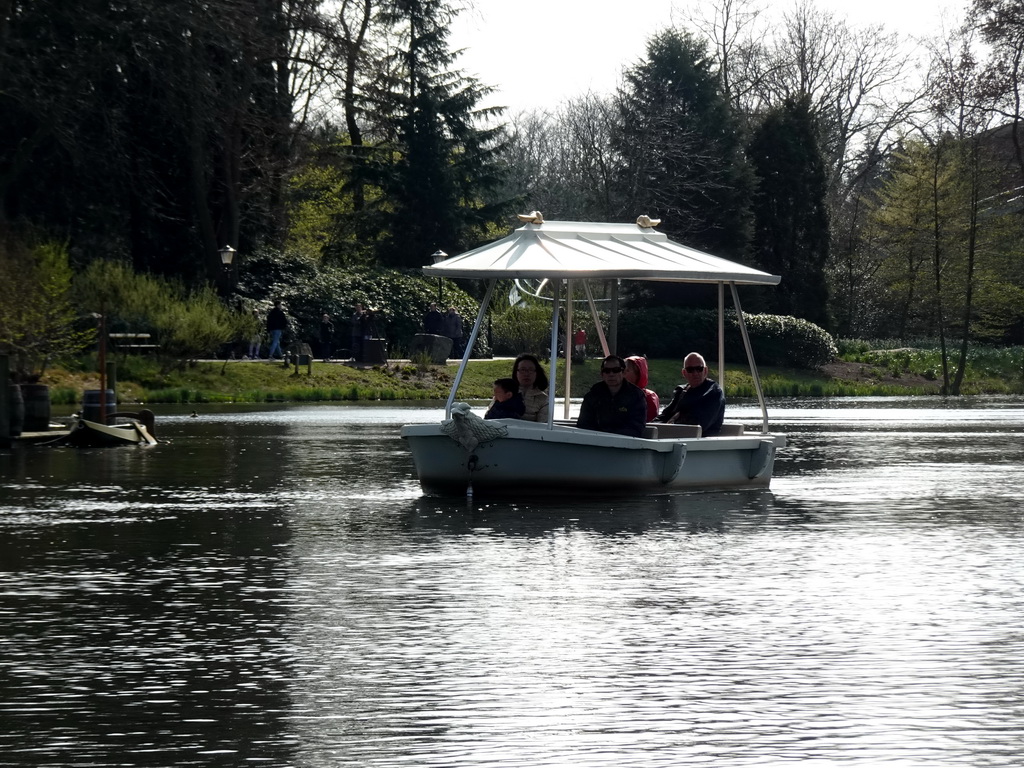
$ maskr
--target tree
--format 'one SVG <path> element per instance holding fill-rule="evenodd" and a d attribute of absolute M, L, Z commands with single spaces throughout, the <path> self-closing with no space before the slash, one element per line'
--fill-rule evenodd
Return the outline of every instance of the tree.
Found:
<path fill-rule="evenodd" d="M 500 125 L 481 126 L 501 112 L 500 108 L 482 108 L 478 105 L 490 90 L 453 67 L 457 54 L 449 50 L 447 40 L 449 23 L 458 11 L 448 0 L 393 0 L 381 9 L 379 23 L 392 30 L 397 43 L 389 56 L 383 86 L 369 92 L 370 117 L 383 135 L 374 152 L 375 182 L 383 191 L 384 199 L 373 217 L 378 231 L 390 235 L 380 253 L 382 262 L 393 266 L 420 267 L 428 255 L 438 248 L 453 254 L 477 244 L 506 211 L 506 201 L 495 200 L 491 194 L 502 186 L 504 170 L 499 158 L 505 135 Z"/>
<path fill-rule="evenodd" d="M 754 87 L 754 81 L 743 76 L 744 69 L 757 57 L 758 44 L 754 26 L 762 11 L 751 0 L 716 0 L 712 4 L 698 6 L 698 14 L 689 20 L 710 41 L 715 59 L 724 97 L 731 107 L 734 114 L 742 118 L 745 114 L 743 106 L 748 100 L 748 91 Z"/>
<path fill-rule="evenodd" d="M 730 258 L 741 258 L 747 249 L 750 233 L 749 200 L 751 180 L 733 118 L 705 44 L 690 34 L 669 29 L 648 40 L 646 58 L 626 71 L 624 85 L 617 95 L 619 119 L 612 132 L 612 145 L 619 157 L 617 218 L 632 219 L 643 213 L 662 219 L 662 229 L 689 245 Z"/>
<path fill-rule="evenodd" d="M 758 190 L 754 198 L 755 222 L 754 261 L 760 268 L 783 277 L 782 284 L 761 297 L 771 311 L 803 318 L 825 328 L 829 327 L 825 270 L 829 252 L 829 220 L 826 202 L 826 173 L 817 142 L 817 132 L 808 97 L 798 100 L 787 100 L 782 108 L 771 111 L 753 137 L 748 152 L 758 180 Z"/>
<path fill-rule="evenodd" d="M 317 0 L 262 0 L 241 4 L 231 0 L 140 0 L 130 3 L 90 0 L 74 4 L 52 0 L 12 0 L 0 61 L 0 217 L 24 219 L 66 235 L 75 261 L 88 261 L 96 255 L 130 257 L 137 268 L 212 280 L 221 272 L 217 250 L 227 243 L 246 253 L 263 240 L 280 240 L 283 226 L 283 182 L 292 149 L 292 40 L 314 23 Z"/>
<path fill-rule="evenodd" d="M 104 315 L 107 332 L 120 328 L 151 333 L 157 346 L 156 353 L 161 362 L 161 370 L 166 373 L 204 356 L 216 353 L 221 345 L 244 337 L 251 316 L 230 310 L 208 284 L 189 290 L 181 282 L 134 272 L 127 264 L 106 260 L 96 260 L 75 277 L 75 291 L 81 312 Z"/>
<path fill-rule="evenodd" d="M 983 39 L 992 46 L 990 59 L 979 80 L 987 94 L 996 101 L 995 109 L 999 115 L 1009 122 L 1014 155 L 1020 173 L 1018 184 L 1024 185 L 1024 93 L 1022 89 L 1022 75 L 1024 71 L 1024 8 L 1018 0 L 974 0 L 971 15 L 973 21 L 981 31 Z"/>
<path fill-rule="evenodd" d="M 62 244 L 50 242 L 27 248 L 10 238 L 0 241 L 0 351 L 14 357 L 13 373 L 19 380 L 26 381 L 43 374 L 52 361 L 81 351 L 90 342 L 91 334 L 80 329 L 71 299 L 72 276 L 66 249 Z"/>
<path fill-rule="evenodd" d="M 621 205 L 617 198 L 616 176 L 619 163 L 609 141 L 616 119 L 616 111 L 612 100 L 588 93 L 567 102 L 553 114 L 522 114 L 513 121 L 504 158 L 509 171 L 506 199 L 522 200 L 523 211 L 539 210 L 549 219 L 591 221 L 614 220 L 621 215 Z"/>
<path fill-rule="evenodd" d="M 915 110 L 923 111 L 920 94 L 907 87 L 907 73 L 914 59 L 906 54 L 898 36 L 887 32 L 880 25 L 856 30 L 830 12 L 818 11 L 810 2 L 802 1 L 786 14 L 777 34 L 766 36 L 766 42 L 751 49 L 738 80 L 745 95 L 745 111 L 761 115 L 791 99 L 795 101 L 807 96 L 818 131 L 818 142 L 826 165 L 829 205 L 834 210 L 847 196 L 852 182 L 851 165 L 863 167 L 862 159 L 884 150 Z"/>

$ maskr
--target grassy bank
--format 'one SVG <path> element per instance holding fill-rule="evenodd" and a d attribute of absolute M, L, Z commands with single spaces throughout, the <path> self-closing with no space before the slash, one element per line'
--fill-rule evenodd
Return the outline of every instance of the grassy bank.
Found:
<path fill-rule="evenodd" d="M 362 367 L 314 362 L 311 370 L 262 361 L 201 362 L 179 371 L 161 375 L 154 362 L 144 357 L 117 358 L 118 396 L 123 403 L 224 403 L 441 400 L 447 398 L 458 367 L 454 362 L 444 366 L 418 366 L 407 361 L 392 361 L 386 366 Z M 936 395 L 941 390 L 928 354 L 911 354 L 894 349 L 885 355 L 838 361 L 818 371 L 766 367 L 759 369 L 763 390 L 768 397 L 810 397 Z M 998 363 L 988 358 L 978 371 L 969 370 L 963 394 L 1018 394 L 1024 391 L 1018 359 L 1011 353 Z M 42 380 L 51 386 L 51 400 L 56 404 L 80 404 L 83 390 L 99 388 L 95 359 L 83 359 L 75 368 L 51 370 Z M 494 378 L 510 375 L 511 360 L 472 360 L 458 392 L 461 399 L 489 399 Z M 681 379 L 678 360 L 650 360 L 650 387 L 666 398 Z M 729 365 L 725 376 L 729 397 L 753 397 L 756 393 L 748 370 Z M 573 366 L 572 397 L 581 397 L 600 376 L 597 359 Z M 561 383 L 563 360 L 557 377 Z"/>

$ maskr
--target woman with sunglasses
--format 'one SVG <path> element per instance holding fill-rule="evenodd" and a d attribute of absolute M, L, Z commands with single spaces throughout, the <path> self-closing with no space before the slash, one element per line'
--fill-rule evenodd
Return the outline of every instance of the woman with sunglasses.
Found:
<path fill-rule="evenodd" d="M 658 422 L 700 425 L 702 437 L 718 435 L 724 419 L 725 405 L 724 393 L 718 383 L 708 377 L 708 371 L 704 358 L 696 352 L 691 352 L 684 360 L 682 373 L 687 383 L 676 386 L 672 400 L 658 417 Z"/>
<path fill-rule="evenodd" d="M 548 394 L 546 390 L 548 386 L 548 379 L 537 357 L 531 354 L 525 353 L 519 355 L 514 362 L 512 372 L 512 378 L 516 381 L 525 406 L 521 420 L 547 423 L 549 417 Z"/>
<path fill-rule="evenodd" d="M 594 384 L 584 397 L 577 422 L 577 427 L 587 429 L 638 437 L 642 435 L 646 424 L 647 402 L 642 390 L 624 378 L 626 362 L 618 355 L 610 355 L 603 360 L 601 367 L 602 381 Z"/>

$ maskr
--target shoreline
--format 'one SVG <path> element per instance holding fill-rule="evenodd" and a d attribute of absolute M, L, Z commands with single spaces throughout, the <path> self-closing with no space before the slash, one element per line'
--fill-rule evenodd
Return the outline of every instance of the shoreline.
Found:
<path fill-rule="evenodd" d="M 161 404 L 396 401 L 447 400 L 459 363 L 451 360 L 445 365 L 425 365 L 394 358 L 381 365 L 357 364 L 347 361 L 319 362 L 297 366 L 264 360 L 202 360 L 167 373 L 160 373 L 155 361 L 143 358 L 118 359 L 116 391 L 122 404 Z M 816 371 L 767 367 L 759 367 L 759 377 L 765 397 L 929 396 L 940 397 L 940 382 L 906 371 L 900 372 L 881 366 L 837 361 Z M 99 389 L 99 375 L 91 371 L 50 370 L 40 381 L 49 386 L 53 405 L 80 404 L 84 390 Z M 459 388 L 460 399 L 491 399 L 493 379 L 509 375 L 510 358 L 471 360 Z M 679 361 L 650 359 L 650 386 L 665 400 L 679 381 Z M 725 375 L 727 396 L 738 398 L 754 397 L 755 391 L 750 374 L 743 366 L 728 364 Z M 990 379 L 966 384 L 963 395 L 1012 395 L 1024 393 L 1020 382 Z M 598 358 L 573 365 L 571 398 L 581 397 L 598 377 Z M 565 360 L 559 360 L 559 371 L 552 378 L 561 385 Z"/>

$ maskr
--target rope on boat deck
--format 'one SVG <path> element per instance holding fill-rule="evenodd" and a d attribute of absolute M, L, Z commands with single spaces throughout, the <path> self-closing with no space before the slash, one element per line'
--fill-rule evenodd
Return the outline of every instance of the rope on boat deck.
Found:
<path fill-rule="evenodd" d="M 489 422 L 472 413 L 471 407 L 465 403 L 454 403 L 451 410 L 451 418 L 443 420 L 440 427 L 442 432 L 461 445 L 467 452 L 472 453 L 480 443 L 500 438 L 506 436 L 508 431 L 506 426 Z"/>

